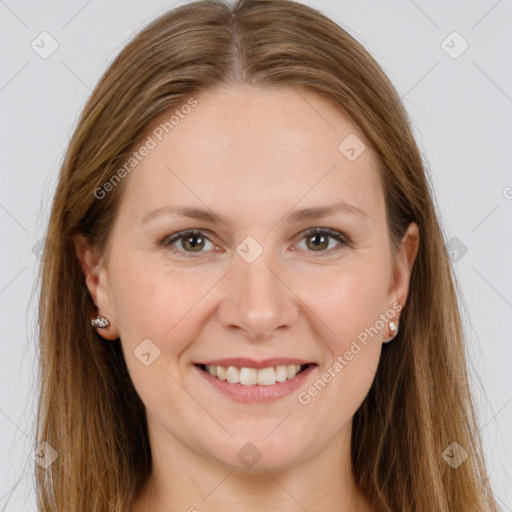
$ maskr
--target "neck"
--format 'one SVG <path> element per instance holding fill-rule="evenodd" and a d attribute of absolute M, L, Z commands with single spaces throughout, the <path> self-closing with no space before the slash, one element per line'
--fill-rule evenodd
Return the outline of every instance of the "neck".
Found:
<path fill-rule="evenodd" d="M 353 476 L 350 454 L 350 442 L 351 424 L 326 446 L 324 450 L 311 457 L 297 457 L 297 460 L 285 467 L 277 467 L 246 470 L 220 463 L 183 445 L 167 432 L 153 424 L 150 430 L 150 443 L 152 447 L 159 446 L 158 450 L 152 450 L 152 471 L 131 512 L 212 512 L 216 511 L 231 512 L 258 512 L 269 508 L 283 512 L 296 512 L 303 509 L 312 512 L 329 510 L 339 512 L 373 512 L 357 488 Z"/>

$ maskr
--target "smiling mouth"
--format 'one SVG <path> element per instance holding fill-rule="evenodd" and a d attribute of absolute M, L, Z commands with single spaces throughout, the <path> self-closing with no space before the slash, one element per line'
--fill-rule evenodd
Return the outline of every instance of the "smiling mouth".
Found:
<path fill-rule="evenodd" d="M 213 377 L 221 381 L 225 381 L 231 384 L 240 384 L 244 386 L 268 386 L 284 382 L 292 379 L 305 370 L 310 366 L 314 366 L 314 364 L 293 365 L 282 365 L 258 369 L 246 367 L 226 366 L 198 364 L 196 366 Z"/>

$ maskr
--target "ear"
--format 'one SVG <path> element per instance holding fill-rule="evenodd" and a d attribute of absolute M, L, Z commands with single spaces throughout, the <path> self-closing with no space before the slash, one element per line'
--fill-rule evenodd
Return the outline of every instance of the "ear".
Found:
<path fill-rule="evenodd" d="M 416 223 L 413 222 L 409 224 L 394 258 L 393 267 L 390 281 L 390 285 L 388 298 L 390 307 L 396 303 L 400 304 L 401 308 L 405 306 L 407 299 L 413 265 L 417 255 L 419 246 L 419 229 Z"/>
<path fill-rule="evenodd" d="M 79 260 L 85 279 L 85 283 L 92 299 L 98 310 L 98 315 L 108 318 L 110 325 L 105 328 L 97 328 L 97 332 L 104 338 L 109 340 L 113 340 L 119 338 L 119 332 L 113 316 L 110 312 L 112 311 L 112 307 L 111 294 L 108 281 L 108 274 L 102 260 L 97 253 L 96 249 L 90 246 L 84 235 L 78 234 L 73 237 L 76 254 Z"/>

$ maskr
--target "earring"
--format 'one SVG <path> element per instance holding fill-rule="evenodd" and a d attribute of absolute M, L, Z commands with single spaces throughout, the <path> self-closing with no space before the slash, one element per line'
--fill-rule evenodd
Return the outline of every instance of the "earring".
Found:
<path fill-rule="evenodd" d="M 91 325 L 96 328 L 105 328 L 109 326 L 110 324 L 109 320 L 105 317 L 99 315 L 94 318 L 91 319 Z"/>
<path fill-rule="evenodd" d="M 392 336 L 387 340 L 384 342 L 389 342 L 393 340 L 395 337 L 398 331 L 398 326 L 399 322 L 397 318 L 396 322 L 395 320 L 391 320 L 388 324 L 389 331 L 391 332 Z"/>

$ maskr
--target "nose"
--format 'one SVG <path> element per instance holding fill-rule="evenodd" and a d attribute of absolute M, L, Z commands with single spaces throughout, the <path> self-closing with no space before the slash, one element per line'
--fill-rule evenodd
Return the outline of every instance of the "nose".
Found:
<path fill-rule="evenodd" d="M 234 267 L 227 277 L 227 281 L 224 285 L 225 294 L 218 308 L 218 314 L 219 320 L 224 328 L 235 331 L 249 339 L 256 340 L 270 339 L 278 330 L 286 331 L 297 321 L 299 314 L 297 299 L 284 276 L 283 266 L 277 263 L 275 259 L 271 257 L 271 250 L 265 250 L 253 263 L 249 263 L 235 254 Z"/>

